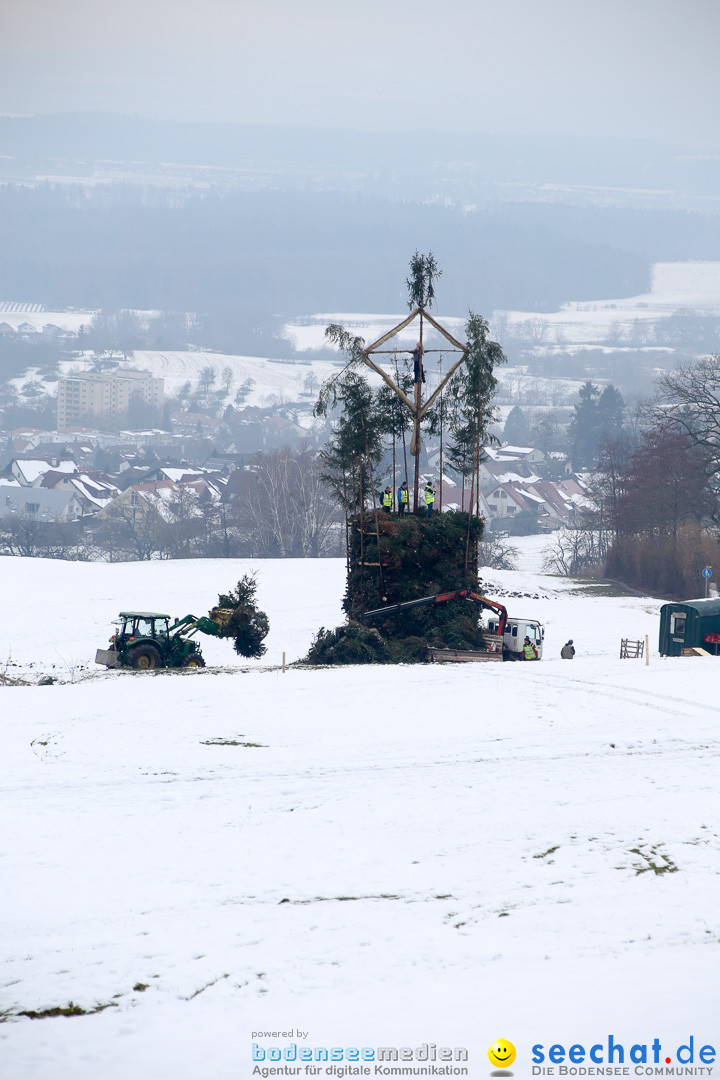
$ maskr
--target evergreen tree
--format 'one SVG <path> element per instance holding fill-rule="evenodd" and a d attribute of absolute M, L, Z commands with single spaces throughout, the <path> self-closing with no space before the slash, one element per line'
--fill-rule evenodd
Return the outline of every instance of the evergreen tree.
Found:
<path fill-rule="evenodd" d="M 442 271 L 438 266 L 432 252 L 427 255 L 422 255 L 416 250 L 410 262 L 410 276 L 406 281 L 408 292 L 408 305 L 409 309 L 418 308 L 422 309 L 432 306 L 435 297 L 434 284 L 436 279 L 442 275 Z"/>
<path fill-rule="evenodd" d="M 269 621 L 267 615 L 256 607 L 257 581 L 255 575 L 246 574 L 238 583 L 234 591 L 219 595 L 218 602 L 219 609 L 232 609 L 232 614 L 223 624 L 223 636 L 234 638 L 234 648 L 239 655 L 258 658 L 267 651 L 263 641 L 269 631 Z M 209 616 L 213 618 L 213 610 Z"/>
<path fill-rule="evenodd" d="M 621 393 L 610 383 L 602 391 L 590 381 L 586 381 L 579 391 L 579 401 L 574 407 L 574 416 L 568 428 L 572 459 L 575 468 L 593 466 L 596 462 L 602 445 L 606 442 L 616 440 L 621 434 L 623 425 L 625 405 Z"/>
<path fill-rule="evenodd" d="M 338 413 L 333 433 L 321 454 L 322 476 L 329 484 L 348 514 L 352 514 L 366 503 L 373 493 L 371 488 L 373 467 L 379 465 L 383 452 L 382 437 L 386 427 L 386 420 L 378 405 L 376 397 L 364 376 L 351 368 L 345 368 L 340 376 L 325 383 L 322 388 L 314 412 L 316 416 L 326 416 L 334 411 Z"/>
<path fill-rule="evenodd" d="M 568 436 L 571 448 L 571 456 L 574 468 L 588 467 L 594 464 L 599 439 L 598 420 L 598 399 L 600 395 L 600 389 L 588 380 L 580 387 L 578 403 L 574 405 L 574 415 L 568 427 Z"/>
<path fill-rule="evenodd" d="M 625 405 L 621 392 L 610 383 L 603 390 L 598 401 L 598 426 L 600 430 L 602 442 L 611 441 L 620 437 L 624 423 Z"/>
<path fill-rule="evenodd" d="M 506 362 L 506 358 L 499 344 L 488 339 L 488 324 L 483 318 L 471 312 L 465 327 L 468 352 L 464 368 L 450 385 L 449 414 L 450 439 L 448 449 L 448 460 L 465 481 L 479 465 L 481 458 L 481 446 L 490 438 L 488 430 L 494 418 L 491 402 L 497 383 L 494 373 L 496 365 Z"/>
<path fill-rule="evenodd" d="M 503 442 L 516 446 L 528 446 L 531 442 L 531 437 L 529 427 L 523 410 L 518 406 L 514 406 L 509 413 L 504 425 L 503 434 Z"/>

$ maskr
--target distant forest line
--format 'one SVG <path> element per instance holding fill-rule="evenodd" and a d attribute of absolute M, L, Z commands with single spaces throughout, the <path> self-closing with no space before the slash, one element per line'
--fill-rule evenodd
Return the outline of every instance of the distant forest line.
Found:
<path fill-rule="evenodd" d="M 466 214 L 457 209 L 351 196 L 342 193 L 268 192 L 194 194 L 183 198 L 123 185 L 97 188 L 46 184 L 38 187 L 0 187 L 0 298 L 41 303 L 49 310 L 76 307 L 111 310 L 126 308 L 205 312 L 212 316 L 212 347 L 243 350 L 252 347 L 252 334 L 284 318 L 320 311 L 403 311 L 402 276 L 409 255 L 417 248 L 434 251 L 446 269 L 438 290 L 441 310 L 462 316 L 471 307 L 487 314 L 502 308 L 541 312 L 553 310 L 567 300 L 590 300 L 634 295 L 648 290 L 651 263 L 666 259 L 720 259 L 720 217 L 699 213 L 591 209 L 525 204 Z"/>
<path fill-rule="evenodd" d="M 648 194 L 664 206 L 691 197 L 715 206 L 720 178 L 719 146 L 678 145 L 647 139 L 420 130 L 377 132 L 304 126 L 198 122 L 174 122 L 100 112 L 75 112 L 44 115 L 0 117 L 0 145 L 4 159 L 0 174 L 48 169 L 50 163 L 66 162 L 81 172 L 103 161 L 129 165 L 161 163 L 175 167 L 233 169 L 271 168 L 279 183 L 296 187 L 299 183 L 344 184 L 344 190 L 372 190 L 385 196 L 404 189 L 411 198 L 426 198 L 433 192 L 448 196 L 481 191 L 484 185 L 524 184 L 607 188 L 636 199 Z"/>

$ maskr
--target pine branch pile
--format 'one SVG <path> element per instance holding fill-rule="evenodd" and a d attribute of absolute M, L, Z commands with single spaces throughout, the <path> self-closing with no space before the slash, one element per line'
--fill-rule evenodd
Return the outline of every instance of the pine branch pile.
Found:
<path fill-rule="evenodd" d="M 256 658 L 261 656 L 267 651 L 263 641 L 269 631 L 269 621 L 266 613 L 258 609 L 255 600 L 257 584 L 255 575 L 245 575 L 238 583 L 234 591 L 219 595 L 218 606 L 209 613 L 211 619 L 217 620 L 214 614 L 219 609 L 223 610 L 220 636 L 233 638 L 235 651 L 242 656 Z"/>
<path fill-rule="evenodd" d="M 460 512 L 447 512 L 432 518 L 379 514 L 376 522 L 374 514 L 354 517 L 350 523 L 350 564 L 343 606 L 348 615 L 348 624 L 333 631 L 320 629 L 306 659 L 314 664 L 421 662 L 427 647 L 479 650 L 485 647 L 477 625 L 480 612 L 477 606 L 463 599 L 421 606 L 397 614 L 377 617 L 366 623 L 359 621 L 366 611 L 431 595 L 468 588 L 478 592 L 477 547 L 482 534 L 482 520 Z"/>

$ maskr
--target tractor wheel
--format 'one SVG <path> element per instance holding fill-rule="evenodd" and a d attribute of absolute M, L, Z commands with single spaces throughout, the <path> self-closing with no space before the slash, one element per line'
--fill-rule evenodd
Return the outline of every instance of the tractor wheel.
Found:
<path fill-rule="evenodd" d="M 163 666 L 162 656 L 159 650 L 154 646 L 150 644 L 138 646 L 129 653 L 128 658 L 128 663 L 134 668 L 138 670 L 152 670 Z"/>
<path fill-rule="evenodd" d="M 189 654 L 183 661 L 182 666 L 186 668 L 201 668 L 205 667 L 205 662 L 201 656 L 194 654 Z"/>

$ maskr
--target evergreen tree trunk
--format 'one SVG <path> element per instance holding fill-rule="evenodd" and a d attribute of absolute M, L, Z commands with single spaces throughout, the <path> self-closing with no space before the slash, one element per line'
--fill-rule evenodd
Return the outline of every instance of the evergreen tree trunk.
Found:
<path fill-rule="evenodd" d="M 469 548 L 471 525 L 474 497 L 475 471 L 475 462 L 473 458 L 472 466 L 468 516 L 468 522 L 466 535 L 465 556 L 465 571 L 466 577 L 468 572 L 469 558 Z"/>
<path fill-rule="evenodd" d="M 360 529 L 360 557 L 361 577 L 364 578 L 365 570 L 364 545 L 364 537 L 365 533 L 364 524 L 364 510 L 363 487 L 363 464 L 361 455 L 359 461 L 359 476 L 360 482 L 359 505 Z"/>
<path fill-rule="evenodd" d="M 381 593 L 384 589 L 380 543 L 380 537 L 378 517 L 378 512 L 371 459 L 366 434 L 364 419 L 361 412 L 360 416 L 363 433 L 365 437 L 365 444 L 371 488 L 373 500 L 373 506 L 377 544 L 378 564 Z"/>
<path fill-rule="evenodd" d="M 479 490 L 480 482 L 480 475 L 479 471 L 480 467 L 481 443 L 481 426 L 479 421 L 478 426 L 478 432 L 476 448 L 476 456 L 475 460 L 476 474 L 476 517 L 480 518 Z"/>
<path fill-rule="evenodd" d="M 395 424 L 393 419 L 392 442 L 392 490 L 393 504 L 395 501 L 397 492 L 396 473 L 396 439 Z M 396 505 L 396 512 L 398 508 Z"/>
<path fill-rule="evenodd" d="M 404 479 L 407 483 L 409 473 L 408 468 L 407 448 L 406 439 L 405 423 L 403 419 L 401 428 L 402 436 L 404 471 Z M 400 381 L 397 361 L 396 357 L 395 368 L 396 381 L 399 385 Z"/>
<path fill-rule="evenodd" d="M 443 395 L 441 392 L 440 399 L 440 456 L 439 460 L 440 468 L 440 490 L 439 509 L 442 513 L 443 505 L 443 478 L 444 474 L 443 449 L 443 425 L 444 421 L 443 400 Z M 441 369 L 441 377 L 442 375 L 442 367 Z"/>
<path fill-rule="evenodd" d="M 422 357 L 423 335 L 423 308 L 421 303 L 420 308 L 420 345 L 421 349 L 418 376 L 415 387 L 414 401 L 415 405 L 414 428 L 414 442 L 415 458 L 414 467 L 415 471 L 414 480 L 414 495 L 413 514 L 418 515 L 419 493 L 419 478 L 420 438 L 421 410 L 423 358 Z"/>
<path fill-rule="evenodd" d="M 350 564 L 350 547 L 349 524 L 347 493 L 347 487 L 346 474 L 343 472 L 343 496 L 345 519 L 346 556 L 346 565 L 347 571 L 349 574 Z"/>

